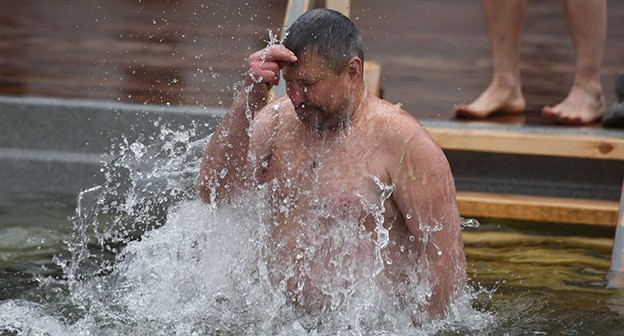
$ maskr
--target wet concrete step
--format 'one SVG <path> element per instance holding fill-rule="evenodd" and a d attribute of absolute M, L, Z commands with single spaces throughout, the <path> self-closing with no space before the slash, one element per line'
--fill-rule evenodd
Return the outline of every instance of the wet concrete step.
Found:
<path fill-rule="evenodd" d="M 162 129 L 166 127 L 172 130 L 194 129 L 196 139 L 205 137 L 213 131 L 225 111 L 220 108 L 203 108 L 142 105 L 96 100 L 0 96 L 0 203 L 5 198 L 39 198 L 43 195 L 47 195 L 73 198 L 80 191 L 101 183 L 103 179 L 101 172 L 102 163 L 111 159 L 111 154 L 125 139 L 131 143 L 136 140 L 159 136 Z"/>

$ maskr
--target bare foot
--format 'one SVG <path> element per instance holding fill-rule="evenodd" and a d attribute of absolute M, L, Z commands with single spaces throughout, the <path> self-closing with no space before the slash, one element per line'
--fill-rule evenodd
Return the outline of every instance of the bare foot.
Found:
<path fill-rule="evenodd" d="M 591 92 L 578 86 L 574 86 L 567 97 L 560 103 L 554 107 L 548 106 L 544 106 L 542 110 L 543 115 L 552 120 L 559 123 L 577 125 L 589 124 L 600 119 L 604 111 L 606 103 L 601 89 L 595 90 Z"/>
<path fill-rule="evenodd" d="M 455 110 L 456 115 L 461 117 L 478 118 L 485 118 L 495 113 L 510 114 L 522 114 L 526 106 L 525 100 L 519 87 L 510 89 L 501 87 L 491 83 L 486 90 L 474 101 L 468 105 L 462 104 L 456 105 Z"/>

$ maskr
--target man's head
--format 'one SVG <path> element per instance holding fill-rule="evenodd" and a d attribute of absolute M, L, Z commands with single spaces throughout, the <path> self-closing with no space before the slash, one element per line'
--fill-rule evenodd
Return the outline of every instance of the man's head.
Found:
<path fill-rule="evenodd" d="M 356 100 L 363 94 L 363 46 L 361 37 L 357 29 L 350 19 L 338 12 L 326 9 L 315 9 L 304 14 L 295 21 L 289 29 L 283 44 L 297 56 L 298 62 L 284 66 L 283 72 L 288 95 L 294 105 L 299 119 L 309 127 L 320 128 L 332 128 L 346 120 L 355 113 Z"/>
<path fill-rule="evenodd" d="M 301 57 L 304 53 L 313 54 L 319 56 L 325 60 L 330 68 L 336 73 L 340 73 L 348 63 L 351 58 L 358 56 L 363 62 L 364 58 L 364 50 L 362 39 L 358 30 L 350 19 L 339 12 L 323 8 L 319 8 L 307 12 L 302 15 L 288 28 L 286 37 L 283 43 L 285 47 L 295 53 L 296 57 Z"/>

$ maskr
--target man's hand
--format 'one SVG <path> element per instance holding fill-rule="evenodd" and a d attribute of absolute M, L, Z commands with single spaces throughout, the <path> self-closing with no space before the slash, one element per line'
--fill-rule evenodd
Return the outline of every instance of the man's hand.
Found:
<path fill-rule="evenodd" d="M 264 90 L 269 90 L 274 86 L 278 84 L 280 79 L 280 70 L 288 64 L 297 62 L 297 58 L 293 52 L 286 48 L 280 45 L 273 45 L 252 54 L 248 59 L 249 67 L 246 80 L 247 84 L 255 83 L 254 88 L 258 84 L 262 85 Z"/>

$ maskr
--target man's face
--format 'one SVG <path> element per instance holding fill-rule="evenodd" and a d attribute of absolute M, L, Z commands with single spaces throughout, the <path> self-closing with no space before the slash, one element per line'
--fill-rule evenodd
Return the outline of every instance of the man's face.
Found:
<path fill-rule="evenodd" d="M 320 56 L 305 54 L 300 57 L 298 62 L 285 67 L 283 73 L 286 84 L 287 93 L 294 106 L 298 118 L 308 127 L 318 129 L 326 129 L 334 127 L 344 121 L 351 111 L 353 104 L 350 99 L 353 95 L 352 81 L 348 79 L 349 75 L 345 68 L 340 74 L 336 74 Z"/>

